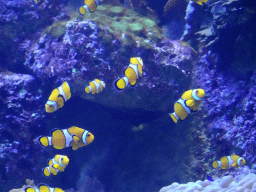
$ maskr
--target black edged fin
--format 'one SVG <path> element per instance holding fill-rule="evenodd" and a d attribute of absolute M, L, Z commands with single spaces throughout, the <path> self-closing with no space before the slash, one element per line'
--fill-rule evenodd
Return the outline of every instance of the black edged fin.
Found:
<path fill-rule="evenodd" d="M 57 128 L 55 128 L 51 130 L 51 137 L 53 133 L 53 132 L 57 130 L 61 130 Z"/>
<path fill-rule="evenodd" d="M 115 82 L 114 80 L 114 84 L 115 88 L 119 91 L 122 91 L 124 89 L 119 89 L 117 85 L 117 82 L 122 78 L 117 79 Z"/>
<path fill-rule="evenodd" d="M 46 186 L 46 187 L 50 188 L 47 184 L 41 183 L 37 185 L 38 188 L 42 186 Z"/>
<path fill-rule="evenodd" d="M 128 84 L 132 87 L 135 87 L 137 83 L 137 79 L 136 82 L 134 85 L 131 85 L 130 83 Z"/>
<path fill-rule="evenodd" d="M 47 167 L 43 168 L 42 169 L 42 173 L 44 177 L 48 178 L 49 177 L 44 174 L 44 169 Z"/>
<path fill-rule="evenodd" d="M 129 67 L 130 66 L 126 67 L 123 71 L 123 75 L 125 76 L 125 72 Z"/>
<path fill-rule="evenodd" d="M 81 14 L 79 10 L 80 7 L 77 8 L 77 10 L 80 16 L 84 16 L 83 14 Z M 81 6 L 82 7 L 82 6 Z"/>
<path fill-rule="evenodd" d="M 42 145 L 40 141 L 40 140 L 42 137 L 46 137 L 47 136 L 42 136 L 42 135 L 38 137 L 34 140 L 34 141 L 39 144 L 42 148 L 44 148 L 46 147 Z"/>
<path fill-rule="evenodd" d="M 34 187 L 29 186 L 25 188 L 24 191 L 25 192 L 27 192 L 28 189 L 33 188 L 34 190 L 35 191 L 36 191 Z"/>

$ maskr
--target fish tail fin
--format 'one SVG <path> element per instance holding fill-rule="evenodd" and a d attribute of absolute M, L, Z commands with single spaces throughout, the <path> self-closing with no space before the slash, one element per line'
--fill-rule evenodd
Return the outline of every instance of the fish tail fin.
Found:
<path fill-rule="evenodd" d="M 169 115 L 175 123 L 177 123 L 179 118 L 178 117 L 176 113 L 174 111 L 173 113 L 169 113 Z"/>
<path fill-rule="evenodd" d="M 47 146 L 51 145 L 49 141 L 49 138 L 46 136 L 39 136 L 37 139 L 39 144 L 40 144 L 41 147 L 49 147 Z"/>
<path fill-rule="evenodd" d="M 216 161 L 215 160 L 212 164 L 213 168 L 218 168 L 219 167 L 219 163 Z"/>
<path fill-rule="evenodd" d="M 90 88 L 92 87 L 88 86 L 85 88 L 85 92 L 88 93 L 90 93 L 92 89 Z"/>
<path fill-rule="evenodd" d="M 129 81 L 129 80 L 126 76 L 116 81 L 115 86 L 118 88 L 116 89 L 122 90 L 128 85 Z"/>
<path fill-rule="evenodd" d="M 47 168 L 49 167 L 46 167 L 42 169 L 44 176 L 49 177 L 51 173 L 49 169 Z"/>
<path fill-rule="evenodd" d="M 85 6 L 82 6 L 78 8 L 78 10 L 79 14 L 83 16 L 83 14 L 84 16 L 87 11 Z"/>

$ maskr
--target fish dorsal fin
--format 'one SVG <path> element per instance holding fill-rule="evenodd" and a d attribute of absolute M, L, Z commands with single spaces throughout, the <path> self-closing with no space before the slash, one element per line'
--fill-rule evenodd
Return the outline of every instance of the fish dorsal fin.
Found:
<path fill-rule="evenodd" d="M 40 191 L 45 192 L 50 192 L 50 187 L 45 184 L 41 183 L 43 184 L 39 184 L 38 187 L 39 191 L 42 192 Z"/>
<path fill-rule="evenodd" d="M 60 138 L 58 137 L 62 136 L 64 137 L 62 130 L 58 129 L 56 130 L 52 133 L 52 137 L 56 138 L 56 137 Z"/>
<path fill-rule="evenodd" d="M 227 156 L 224 156 L 220 158 L 220 161 L 223 162 L 224 160 L 224 162 L 228 161 L 228 160 Z"/>
<path fill-rule="evenodd" d="M 59 91 L 56 87 L 52 92 L 48 99 L 49 100 L 53 101 L 57 101 L 58 95 L 59 95 Z"/>
<path fill-rule="evenodd" d="M 239 157 L 240 156 L 238 156 L 234 154 L 232 154 L 231 157 L 234 162 L 236 162 Z"/>
<path fill-rule="evenodd" d="M 192 1 L 202 6 L 203 4 L 204 3 L 205 3 L 209 0 L 194 0 Z"/>
<path fill-rule="evenodd" d="M 61 130 L 57 128 L 53 128 L 55 129 L 52 129 L 50 134 L 51 134 L 52 137 L 53 133 L 57 130 Z"/>
<path fill-rule="evenodd" d="M 36 189 L 33 187 L 27 187 L 23 190 L 26 192 L 36 192 Z"/>

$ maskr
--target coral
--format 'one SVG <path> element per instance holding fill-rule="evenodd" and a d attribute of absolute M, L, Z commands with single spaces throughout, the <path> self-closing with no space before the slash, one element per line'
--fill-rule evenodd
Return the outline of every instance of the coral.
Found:
<path fill-rule="evenodd" d="M 118 6 L 113 7 L 109 5 L 101 5 L 96 9 L 101 10 L 94 13 L 93 15 L 91 14 L 86 15 L 86 19 L 90 19 L 96 23 L 100 28 L 105 28 L 109 32 L 117 37 L 121 42 L 125 42 L 123 35 L 127 35 L 133 38 L 133 42 L 139 41 L 148 40 L 152 41 L 152 43 L 156 43 L 163 39 L 162 30 L 155 24 L 159 21 L 153 18 L 149 19 L 130 9 L 126 9 L 122 7 Z M 155 36 L 152 39 L 152 33 Z M 132 27 L 126 27 L 130 25 Z"/>
<path fill-rule="evenodd" d="M 220 192 L 218 191 L 235 192 L 249 191 L 253 192 L 256 191 L 256 174 L 252 173 L 248 174 L 242 178 L 239 177 L 241 176 L 238 176 L 234 178 L 230 175 L 229 176 L 225 176 L 212 182 L 213 181 L 205 180 L 203 181 L 199 180 L 195 182 L 190 182 L 186 184 L 180 184 L 175 182 L 169 186 L 164 187 L 159 191 L 162 192 L 182 192 L 180 191 L 189 192 L 195 191 L 210 192 Z"/>
<path fill-rule="evenodd" d="M 249 166 L 253 165 L 256 161 L 255 155 L 255 132 L 254 128 L 256 124 L 255 115 L 255 86 L 256 73 L 254 64 L 255 58 L 251 52 L 255 52 L 252 41 L 256 38 L 252 31 L 255 31 L 255 25 L 251 25 L 255 20 L 251 17 L 254 13 L 244 6 L 238 1 L 233 1 L 223 2 L 219 1 L 211 4 L 209 9 L 211 17 L 209 19 L 209 12 L 203 20 L 204 25 L 195 37 L 199 42 L 199 49 L 198 56 L 200 57 L 194 65 L 192 87 L 204 87 L 208 96 L 203 103 L 201 110 L 193 118 L 190 125 L 191 134 L 191 139 L 194 145 L 190 148 L 191 154 L 189 166 L 190 171 L 190 175 L 195 175 L 198 179 L 204 178 L 207 173 L 212 172 L 212 168 L 211 163 L 216 159 L 218 159 L 225 155 L 230 155 L 234 153 L 245 158 Z M 218 170 L 213 171 L 218 176 L 222 175 L 228 172 L 233 172 L 234 170 Z M 236 22 L 243 16 L 245 23 L 241 22 Z M 230 49 L 220 49 L 224 45 Z"/>
<path fill-rule="evenodd" d="M 115 6 L 110 8 L 111 16 L 123 16 L 124 12 L 125 11 L 123 7 L 119 6 Z"/>
<path fill-rule="evenodd" d="M 181 17 L 184 16 L 180 13 L 185 11 L 185 7 L 186 1 L 184 0 L 168 0 L 165 5 L 164 8 L 164 14 L 163 12 L 164 17 L 168 17 L 169 15 L 176 14 L 176 13 L 181 15 Z"/>
<path fill-rule="evenodd" d="M 194 1 L 190 1 L 187 6 L 185 20 L 186 23 L 184 32 L 182 37 L 181 38 L 182 41 L 186 41 L 190 40 L 196 36 L 194 34 L 199 30 L 202 23 L 203 18 L 205 14 L 204 10 L 203 12 L 203 7 L 195 2 Z"/>
<path fill-rule="evenodd" d="M 35 150 L 32 140 L 34 134 L 43 123 L 41 119 L 45 118 L 42 103 L 42 92 L 38 83 L 33 76 L 24 74 L 16 74 L 7 71 L 7 72 L 0 72 L 0 111 L 1 115 L 0 134 L 0 153 L 1 159 L 0 164 L 2 168 L 0 170 L 0 186 L 4 181 L 6 187 L 11 186 L 15 186 L 20 180 L 18 179 L 21 175 L 29 177 L 37 170 L 31 170 L 36 160 L 26 158 L 33 153 L 39 155 L 42 150 Z M 22 170 L 17 172 L 17 168 Z M 9 185 L 11 181 L 13 185 Z M 5 187 L 2 191 L 6 191 Z"/>
<path fill-rule="evenodd" d="M 32 180 L 26 179 L 26 184 L 21 187 L 23 188 L 17 189 L 13 189 L 8 192 L 23 192 L 25 188 L 29 186 L 30 187 L 34 187 L 35 186 L 34 181 L 35 180 Z"/>
<path fill-rule="evenodd" d="M 165 19 L 165 24 L 163 27 L 163 28 L 165 32 L 165 36 L 171 39 L 178 40 L 176 39 L 180 39 L 183 33 L 185 25 L 186 24 L 184 18 L 186 14 L 186 8 L 188 3 L 184 0 L 168 0 L 164 7 L 164 11 L 163 16 Z"/>
<path fill-rule="evenodd" d="M 84 98 L 95 100 L 90 95 L 85 96 L 84 89 L 88 79 L 100 78 L 106 82 L 106 90 L 104 90 L 104 97 L 100 96 L 96 101 L 105 105 L 113 107 L 132 107 L 142 102 L 139 95 L 144 92 L 137 92 L 142 86 L 145 91 L 151 89 L 153 98 L 159 93 L 153 89 L 161 89 L 165 87 L 160 95 L 168 97 L 167 102 L 171 102 L 172 96 L 167 96 L 169 94 L 173 95 L 174 89 L 178 88 L 179 83 L 182 87 L 188 85 L 186 82 L 190 81 L 189 74 L 192 68 L 191 62 L 194 54 L 192 50 L 188 47 L 183 46 L 180 42 L 176 41 L 171 42 L 167 40 L 161 43 L 157 43 L 161 34 L 154 21 L 147 18 L 136 17 L 134 11 L 128 10 L 124 14 L 130 14 L 137 19 L 133 22 L 128 16 L 120 17 L 120 22 L 115 21 L 113 17 L 107 16 L 102 17 L 94 15 L 94 21 L 86 20 L 81 21 L 77 20 L 68 21 L 65 27 L 66 29 L 65 34 L 58 38 L 48 33 L 44 33 L 38 40 L 31 43 L 26 55 L 26 60 L 25 65 L 35 76 L 39 77 L 44 82 L 50 81 L 54 84 L 60 84 L 63 79 L 68 80 L 75 88 L 73 92 Z M 145 54 L 145 72 L 149 75 L 145 78 L 141 78 L 137 86 L 121 96 L 126 100 L 125 102 L 118 98 L 114 105 L 109 100 L 120 96 L 114 86 L 111 86 L 115 80 L 121 76 L 124 69 L 129 63 L 129 58 L 133 56 L 140 56 L 144 59 Z M 150 110 L 159 110 L 157 109 L 166 110 L 167 104 L 160 104 L 160 99 L 154 104 L 150 101 L 151 104 L 146 104 L 151 99 L 144 99 L 141 106 L 142 108 L 146 107 Z M 167 86 L 172 88 L 171 94 Z M 106 6 L 108 11 L 112 6 Z M 134 90 L 137 96 L 132 95 Z M 155 66 L 153 71 L 150 66 Z M 159 77 L 159 73 L 162 73 L 162 77 Z M 182 77 L 177 78 L 179 73 Z M 153 104 L 159 107 L 152 107 Z M 107 25 L 110 21 L 111 25 Z M 156 29 L 156 33 L 152 32 Z"/>
<path fill-rule="evenodd" d="M 6 67 L 14 72 L 16 72 L 23 69 L 22 63 L 24 62 L 24 50 L 18 49 L 16 48 L 24 41 L 33 39 L 39 29 L 51 24 L 56 20 L 56 16 L 60 14 L 64 8 L 66 1 L 55 0 L 51 1 L 40 1 L 37 5 L 35 2 L 27 0 L 15 1 L 10 1 L 2 0 L 0 3 L 1 10 L 0 11 L 0 35 L 1 37 L 0 42 L 1 46 L 0 47 L 2 62 L 4 66 L 6 62 L 7 63 Z"/>
<path fill-rule="evenodd" d="M 137 33 L 142 31 L 143 27 L 144 26 L 140 23 L 134 23 L 136 22 L 129 24 L 129 27 L 132 32 L 136 33 L 137 31 Z"/>
<path fill-rule="evenodd" d="M 152 20 L 150 19 L 146 19 L 142 21 L 145 26 L 149 28 L 153 27 L 157 24 Z"/>

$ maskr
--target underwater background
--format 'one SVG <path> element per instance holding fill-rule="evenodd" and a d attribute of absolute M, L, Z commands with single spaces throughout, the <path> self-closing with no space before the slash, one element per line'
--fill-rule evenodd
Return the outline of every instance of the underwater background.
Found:
<path fill-rule="evenodd" d="M 248 179 L 246 175 L 255 173 L 256 151 L 256 55 L 255 40 L 256 28 L 255 17 L 256 7 L 252 1 L 240 0 L 158 0 L 105 0 L 101 1 L 87 0 L 0 0 L 0 187 L 3 192 L 22 192 L 43 183 L 52 188 L 59 188 L 68 192 L 154 192 L 175 182 L 184 183 L 207 180 L 219 186 L 218 179 L 227 178 Z M 94 141 L 87 146 L 74 150 L 70 146 L 59 150 L 52 147 L 41 147 L 37 138 L 41 136 L 50 136 L 53 129 L 67 129 L 72 126 L 76 126 L 89 131 L 94 135 Z M 176 112 L 175 105 L 185 91 L 201 88 L 206 92 L 198 111 L 190 113 L 187 118 L 175 123 L 168 113 Z M 142 77 L 137 78 L 136 85 L 128 85 L 121 91 L 117 86 L 117 81 L 122 78 L 133 57 L 140 57 L 143 61 Z M 66 81 L 70 86 L 71 98 L 64 102 L 64 106 L 51 113 L 46 112 L 45 106 L 53 90 L 61 86 Z M 42 170 L 57 153 L 69 157 L 69 163 L 63 172 L 45 177 Z M 233 154 L 246 159 L 246 165 L 228 169 L 212 168 L 212 162 Z M 95 78 L 105 82 L 105 88 L 97 94 L 86 93 L 85 89 Z M 256 186 L 256 175 L 249 175 L 252 179 L 250 184 L 243 186 L 242 191 L 252 191 Z M 85 10 L 86 4 L 90 9 L 93 3 L 100 4 L 82 15 L 80 10 Z M 221 191 L 218 187 L 215 191 Z"/>

